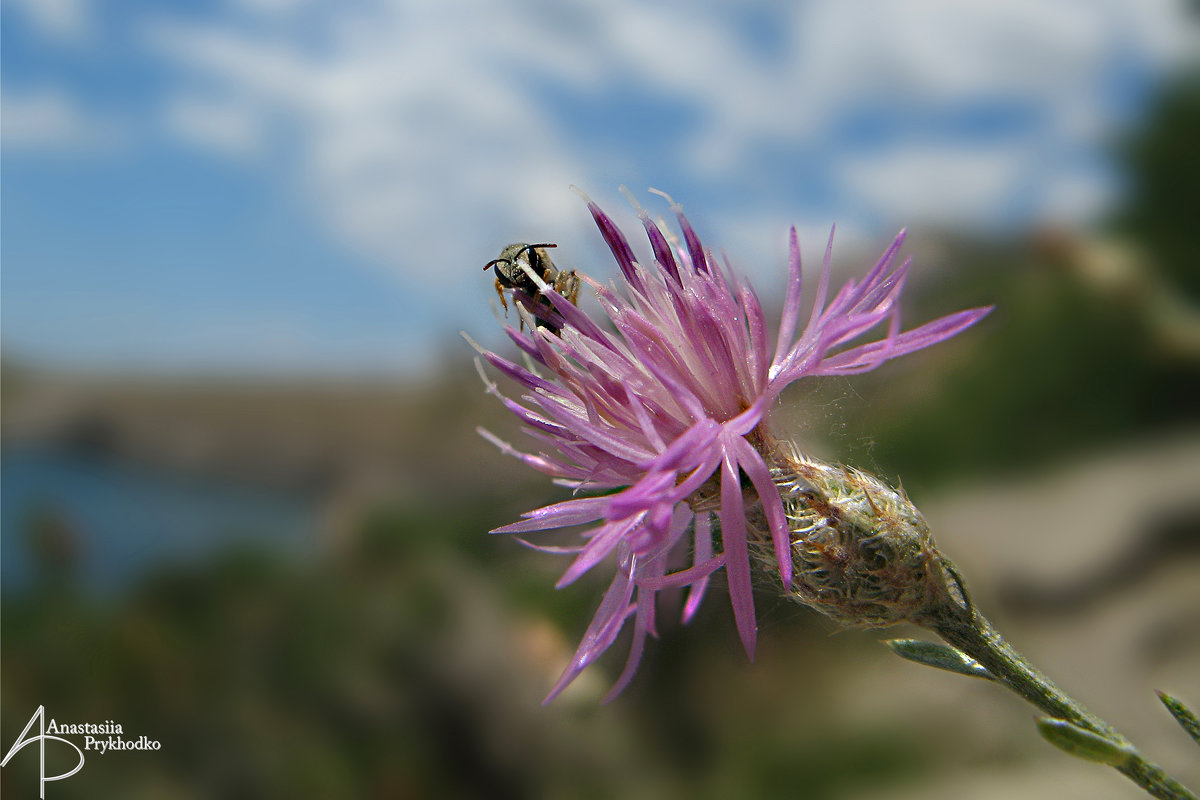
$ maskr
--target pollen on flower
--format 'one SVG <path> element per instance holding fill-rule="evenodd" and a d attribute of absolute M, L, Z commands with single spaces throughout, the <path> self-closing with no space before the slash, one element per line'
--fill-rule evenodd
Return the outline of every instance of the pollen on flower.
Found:
<path fill-rule="evenodd" d="M 752 656 L 757 635 L 750 568 L 769 564 L 783 591 L 811 594 L 821 605 L 831 595 L 813 584 L 813 577 L 843 571 L 852 558 L 890 558 L 897 544 L 864 536 L 850 547 L 834 529 L 852 511 L 879 521 L 894 510 L 893 492 L 863 483 L 855 490 L 853 476 L 825 477 L 821 495 L 781 484 L 780 448 L 768 432 L 769 412 L 786 386 L 805 377 L 865 373 L 886 361 L 952 337 L 984 316 L 989 308 L 961 311 L 905 331 L 900 324 L 899 300 L 910 262 L 896 262 L 903 232 L 862 279 L 849 281 L 830 297 L 832 235 L 826 249 L 807 323 L 799 333 L 802 302 L 800 248 L 793 228 L 783 311 L 773 342 L 758 295 L 744 280 L 733 278 L 707 250 L 678 205 L 670 202 L 681 234 L 674 237 L 637 207 L 653 259 L 639 262 L 621 230 L 594 202 L 583 198 L 621 273 L 618 286 L 610 290 L 580 273 L 579 278 L 594 289 L 604 319 L 593 319 L 548 284 L 537 288 L 554 312 L 554 325 L 505 330 L 527 361 L 523 365 L 478 347 L 483 359 L 521 388 L 520 400 L 507 396 L 485 375 L 485 385 L 521 422 L 538 452 L 523 452 L 482 430 L 499 448 L 575 491 L 571 498 L 524 513 L 521 520 L 493 531 L 524 534 L 585 525 L 578 547 L 545 549 L 573 556 L 558 585 L 564 587 L 603 562 L 616 564 L 614 577 L 573 658 L 546 700 L 553 698 L 613 643 L 626 624 L 632 622 L 631 653 L 611 695 L 626 687 L 657 624 L 655 597 L 659 591 L 687 589 L 682 620 L 693 617 L 716 570 L 725 570 L 729 602 L 743 646 Z M 808 529 L 809 554 L 797 558 L 797 527 Z M 894 611 L 871 609 L 872 619 L 887 619 Z M 817 500 L 827 505 L 827 513 L 817 520 Z"/>

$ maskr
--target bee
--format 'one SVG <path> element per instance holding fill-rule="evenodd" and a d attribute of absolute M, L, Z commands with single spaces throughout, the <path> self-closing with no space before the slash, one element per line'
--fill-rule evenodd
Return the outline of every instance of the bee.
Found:
<path fill-rule="evenodd" d="M 580 287 L 580 280 L 574 271 L 560 270 L 553 263 L 545 249 L 558 246 L 552 243 L 513 243 L 503 249 L 499 257 L 484 265 L 484 271 L 494 267 L 496 290 L 507 313 L 508 308 L 504 290 L 512 291 L 514 301 L 526 309 L 539 324 L 556 334 L 560 328 L 559 317 L 529 272 L 573 304 L 577 304 Z"/>

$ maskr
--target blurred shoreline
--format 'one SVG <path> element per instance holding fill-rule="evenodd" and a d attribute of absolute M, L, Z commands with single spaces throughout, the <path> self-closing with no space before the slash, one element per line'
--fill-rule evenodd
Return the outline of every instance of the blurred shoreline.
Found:
<path fill-rule="evenodd" d="M 17 367 L 4 370 L 4 406 L 0 437 L 5 447 L 20 446 L 105 458 L 177 474 L 217 478 L 250 487 L 302 494 L 315 500 L 324 532 L 338 538 L 368 506 L 383 500 L 425 498 L 438 495 L 489 448 L 468 425 L 447 425 L 447 420 L 494 420 L 498 404 L 487 404 L 476 376 L 466 361 L 416 384 L 378 379 L 343 379 L 256 377 L 86 375 Z"/>
<path fill-rule="evenodd" d="M 317 509 L 309 494 L 244 485 L 220 476 L 202 476 L 151 467 L 102 455 L 29 444 L 6 445 L 0 455 L 0 479 L 5 501 L 0 507 L 4 559 L 0 562 L 1 586 L 5 597 L 16 597 L 47 582 L 75 586 L 103 596 L 119 594 L 153 571 L 210 560 L 226 551 L 269 549 L 287 561 L 312 555 L 317 538 Z"/>
<path fill-rule="evenodd" d="M 16 444 L 109 457 L 186 473 L 220 475 L 251 484 L 305 491 L 323 492 L 367 461 L 395 456 L 399 447 L 392 418 L 409 394 L 397 385 L 324 382 L 280 379 L 127 377 L 119 375 L 90 375 L 24 370 L 18 377 L 6 377 L 5 405 L 0 434 L 5 444 Z"/>

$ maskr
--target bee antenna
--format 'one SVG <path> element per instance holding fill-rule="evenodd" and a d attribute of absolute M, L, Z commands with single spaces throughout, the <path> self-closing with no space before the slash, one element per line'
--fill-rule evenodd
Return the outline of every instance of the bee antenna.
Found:
<path fill-rule="evenodd" d="M 528 251 L 532 250 L 536 248 L 555 248 L 558 246 L 553 243 L 540 243 L 536 244 L 529 244 L 522 248 L 521 252 Z"/>
<path fill-rule="evenodd" d="M 497 264 L 503 262 L 507 262 L 510 260 L 503 258 L 498 258 L 490 261 L 484 265 L 483 270 L 485 271 Z"/>

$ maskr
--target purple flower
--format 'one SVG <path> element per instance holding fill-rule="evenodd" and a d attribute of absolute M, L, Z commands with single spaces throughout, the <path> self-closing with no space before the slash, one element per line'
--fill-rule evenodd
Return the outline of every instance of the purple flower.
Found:
<path fill-rule="evenodd" d="M 679 206 L 671 202 L 684 240 L 681 246 L 638 209 L 655 258 L 648 266 L 638 262 L 620 229 L 589 199 L 587 205 L 621 269 L 624 284 L 617 293 L 586 277 L 611 325 L 601 325 L 546 286 L 544 293 L 563 320 L 557 335 L 541 325 L 523 332 L 509 327 L 506 333 L 538 366 L 539 374 L 491 352 L 482 353 L 489 363 L 522 386 L 524 404 L 502 395 L 494 383 L 487 384 L 544 447 L 537 454 L 520 452 L 481 429 L 490 442 L 583 495 L 528 512 L 519 521 L 492 532 L 521 534 L 586 524 L 580 546 L 538 548 L 575 556 L 557 586 L 563 587 L 614 554 L 617 572 L 572 660 L 545 700 L 553 699 L 612 643 L 631 616 L 634 635 L 628 661 L 609 698 L 627 686 L 640 660 L 647 634 L 656 634 L 655 596 L 661 589 L 689 587 L 682 614 L 685 623 L 695 614 L 713 573 L 724 567 L 734 619 L 748 655 L 753 658 L 756 628 L 745 511 L 752 505 L 764 515 L 785 589 L 790 588 L 792 563 L 787 522 L 768 460 L 775 442 L 766 426 L 769 411 L 785 387 L 802 377 L 864 373 L 890 359 L 945 340 L 974 323 L 991 309 L 960 311 L 908 331 L 901 331 L 898 303 L 910 262 L 895 263 L 905 232 L 900 233 L 862 281 L 849 281 L 829 300 L 831 233 L 808 322 L 797 337 L 801 303 L 801 263 L 796 231 L 791 229 L 788 285 L 778 334 L 772 347 L 761 303 L 751 287 L 722 267 L 704 247 Z M 850 345 L 878 327 L 883 337 Z M 719 542 L 714 541 L 713 515 L 719 524 Z"/>

